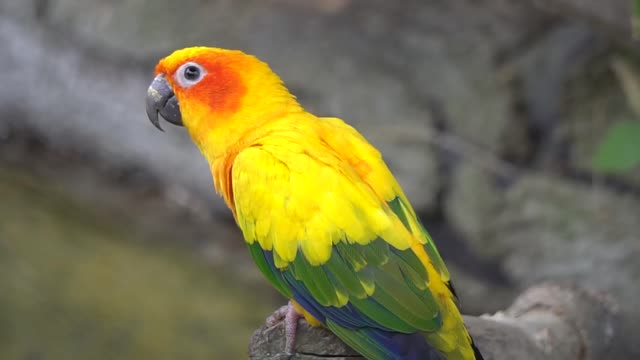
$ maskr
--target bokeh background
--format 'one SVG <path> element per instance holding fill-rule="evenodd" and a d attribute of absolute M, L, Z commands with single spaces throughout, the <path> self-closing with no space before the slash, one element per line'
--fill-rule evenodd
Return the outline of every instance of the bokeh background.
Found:
<path fill-rule="evenodd" d="M 183 1 L 135 0 L 0 0 L 0 359 L 243 359 L 250 335 L 283 300 L 263 280 L 252 263 L 229 214 L 214 193 L 207 166 L 183 130 L 166 126 L 167 133 L 157 132 L 146 119 L 143 101 L 156 61 L 174 49 L 198 44 L 243 49 L 268 61 L 307 108 L 318 115 L 339 116 L 353 124 L 381 150 L 439 246 L 451 270 L 465 313 L 477 314 L 505 308 L 522 288 L 547 280 L 569 282 L 608 293 L 618 301 L 624 330 L 615 337 L 631 358 L 640 358 L 640 345 L 634 340 L 640 328 L 640 50 L 634 36 L 632 0 L 529 0 L 520 2 L 501 0 L 187 0 Z"/>

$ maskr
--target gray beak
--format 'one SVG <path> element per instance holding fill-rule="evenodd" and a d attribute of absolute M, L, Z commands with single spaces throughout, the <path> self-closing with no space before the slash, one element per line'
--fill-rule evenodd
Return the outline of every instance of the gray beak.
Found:
<path fill-rule="evenodd" d="M 183 126 L 179 104 L 171 87 L 163 75 L 157 75 L 147 90 L 146 103 L 146 111 L 149 119 L 154 126 L 160 130 L 163 131 L 159 123 L 159 119 L 158 114 L 162 116 L 166 121 L 178 126 Z"/>

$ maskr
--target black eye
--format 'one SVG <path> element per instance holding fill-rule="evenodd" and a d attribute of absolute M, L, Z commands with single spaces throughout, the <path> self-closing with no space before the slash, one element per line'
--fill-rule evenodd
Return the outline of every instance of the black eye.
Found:
<path fill-rule="evenodd" d="M 207 74 L 205 69 L 200 65 L 194 62 L 187 62 L 178 68 L 175 73 L 175 78 L 179 85 L 184 88 L 187 88 L 196 84 L 204 78 Z"/>
<path fill-rule="evenodd" d="M 197 66 L 193 65 L 188 65 L 184 70 L 184 78 L 187 80 L 191 81 L 195 81 L 199 79 L 201 75 L 200 69 Z"/>

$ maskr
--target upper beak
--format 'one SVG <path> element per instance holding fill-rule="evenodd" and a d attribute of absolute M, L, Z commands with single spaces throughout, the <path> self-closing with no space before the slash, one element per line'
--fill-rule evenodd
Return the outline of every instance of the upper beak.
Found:
<path fill-rule="evenodd" d="M 159 114 L 167 121 L 175 125 L 183 126 L 179 104 L 171 87 L 163 75 L 162 74 L 155 77 L 147 91 L 146 102 L 146 111 L 149 119 L 154 126 L 162 131 L 164 130 L 160 127 L 158 115 Z"/>

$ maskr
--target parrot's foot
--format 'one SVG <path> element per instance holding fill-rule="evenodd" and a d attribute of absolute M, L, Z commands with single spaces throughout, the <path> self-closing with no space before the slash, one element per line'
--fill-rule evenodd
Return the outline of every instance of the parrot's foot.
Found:
<path fill-rule="evenodd" d="M 268 329 L 275 327 L 279 322 L 284 322 L 285 328 L 285 353 L 288 359 L 293 356 L 295 344 L 298 320 L 303 317 L 294 307 L 290 301 L 288 304 L 281 307 L 268 317 L 265 322 Z"/>

